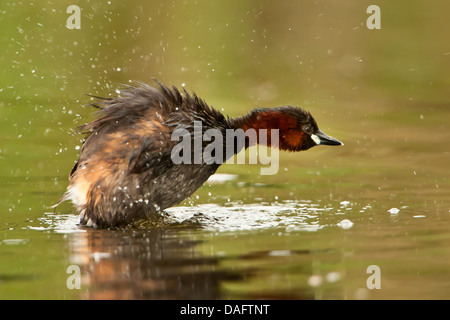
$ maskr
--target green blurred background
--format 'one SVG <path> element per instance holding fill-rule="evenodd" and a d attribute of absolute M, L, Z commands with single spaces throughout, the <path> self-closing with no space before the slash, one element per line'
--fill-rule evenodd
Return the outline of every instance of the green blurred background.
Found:
<path fill-rule="evenodd" d="M 260 199 L 271 201 L 276 190 L 282 199 L 295 200 L 322 197 L 331 201 L 351 200 L 362 204 L 379 203 L 383 214 L 394 205 L 407 204 L 430 213 L 448 213 L 448 163 L 449 155 L 450 49 L 448 18 L 450 3 L 443 1 L 344 1 L 171 1 L 15 1 L 1 0 L 0 7 L 0 254 L 0 297 L 54 297 L 50 293 L 26 282 L 39 274 L 47 274 L 66 265 L 66 242 L 29 230 L 66 189 L 68 174 L 77 156 L 82 137 L 73 133 L 76 127 L 92 119 L 89 94 L 103 96 L 113 95 L 116 88 L 131 81 L 152 82 L 153 77 L 168 85 L 184 86 L 230 116 L 240 115 L 257 106 L 297 105 L 309 109 L 325 132 L 344 142 L 345 148 L 327 150 L 318 148 L 301 154 L 281 154 L 279 175 L 261 177 L 257 166 L 224 166 L 219 172 L 240 174 L 240 181 L 266 183 L 274 188 L 257 192 Z M 252 202 L 239 188 L 223 186 L 213 189 L 213 197 Z M 367 7 L 375 3 L 381 7 L 381 30 L 370 30 L 366 27 Z M 66 29 L 67 7 L 74 4 L 81 8 L 81 30 Z M 199 190 L 200 200 L 191 198 L 191 204 L 209 202 L 210 186 Z M 22 245 L 10 247 L 1 241 L 14 238 L 27 239 Z M 31 261 L 48 261 L 44 269 L 38 269 Z M 59 274 L 53 283 L 64 281 L 66 274 Z M 10 283 L 9 292 L 1 284 Z M 29 260 L 38 251 L 44 253 Z M 71 212 L 69 205 L 61 210 Z M 65 291 L 56 297 L 67 297 Z"/>
<path fill-rule="evenodd" d="M 436 142 L 435 137 L 448 136 L 442 116 L 448 109 L 449 94 L 450 47 L 446 17 L 449 6 L 446 2 L 401 1 L 377 3 L 381 8 L 381 30 L 369 30 L 366 26 L 368 1 L 346 1 L 344 5 L 334 1 L 143 1 L 76 1 L 81 10 L 81 30 L 69 30 L 66 26 L 68 2 L 21 1 L 3 1 L 0 5 L 1 47 L 0 66 L 1 176 L 8 179 L 29 178 L 38 175 L 54 176 L 69 170 L 71 163 L 65 162 L 76 157 L 74 146 L 81 138 L 70 136 L 71 129 L 92 119 L 92 109 L 82 106 L 90 101 L 86 94 L 108 96 L 121 84 L 135 81 L 152 82 L 153 76 L 166 84 L 183 85 L 190 91 L 194 91 L 211 105 L 232 116 L 239 115 L 257 106 L 297 105 L 310 109 L 324 131 L 349 143 L 357 143 L 357 149 L 347 147 L 342 153 L 354 153 L 371 147 L 370 140 L 380 136 L 393 137 L 395 143 L 417 143 L 417 147 L 424 148 Z M 369 151 L 389 156 L 389 145 L 383 145 Z M 5 200 L 12 201 L 10 193 Z"/>

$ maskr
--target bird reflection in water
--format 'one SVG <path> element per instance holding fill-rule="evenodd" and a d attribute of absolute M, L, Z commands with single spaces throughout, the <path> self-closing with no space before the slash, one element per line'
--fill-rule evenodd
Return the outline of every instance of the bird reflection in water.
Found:
<path fill-rule="evenodd" d="M 71 263 L 75 264 L 80 266 L 82 288 L 89 288 L 82 291 L 82 299 L 217 299 L 221 297 L 219 285 L 221 281 L 242 279 L 243 275 L 218 268 L 219 258 L 202 256 L 196 249 L 199 242 L 191 239 L 188 231 L 185 236 L 181 236 L 178 229 L 125 230 L 93 230 L 89 229 L 82 233 L 71 234 Z"/>

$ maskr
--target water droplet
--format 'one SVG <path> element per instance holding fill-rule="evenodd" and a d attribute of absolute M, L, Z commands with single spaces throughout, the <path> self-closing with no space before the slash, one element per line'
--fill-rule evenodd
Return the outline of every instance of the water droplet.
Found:
<path fill-rule="evenodd" d="M 397 214 L 401 211 L 397 208 L 392 208 L 387 211 L 391 214 Z"/>
<path fill-rule="evenodd" d="M 345 219 L 343 220 L 336 225 L 338 226 L 345 230 L 350 229 L 354 224 L 353 222 L 347 219 Z"/>
<path fill-rule="evenodd" d="M 326 278 L 327 282 L 332 283 L 334 283 L 340 280 L 341 278 L 342 277 L 340 272 L 334 271 L 336 272 L 329 272 L 326 276 Z"/>
<path fill-rule="evenodd" d="M 313 275 L 308 278 L 308 285 L 312 287 L 317 287 L 321 285 L 323 281 L 322 277 L 319 275 Z"/>

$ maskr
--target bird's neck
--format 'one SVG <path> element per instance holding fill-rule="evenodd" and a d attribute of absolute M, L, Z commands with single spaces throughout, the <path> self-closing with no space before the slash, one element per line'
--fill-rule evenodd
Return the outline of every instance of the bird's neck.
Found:
<path fill-rule="evenodd" d="M 251 128 L 256 130 L 265 129 L 269 130 L 272 129 L 276 129 L 281 130 L 285 128 L 296 127 L 296 120 L 292 117 L 284 113 L 276 108 L 272 109 L 264 109 L 255 109 L 250 112 L 246 115 L 233 119 L 233 124 L 235 129 L 240 128 L 244 130 L 244 131 Z"/>
<path fill-rule="evenodd" d="M 256 144 L 262 144 L 270 147 L 274 146 L 279 147 L 278 140 L 276 145 L 272 142 L 276 139 L 272 139 L 272 134 L 276 132 L 279 136 L 285 130 L 296 126 L 296 122 L 295 119 L 276 109 L 255 109 L 247 114 L 231 120 L 232 129 L 241 129 L 249 135 L 252 132 L 256 133 L 256 143 L 252 143 L 252 141 L 247 141 L 246 147 Z M 263 136 L 267 137 L 265 140 Z"/>

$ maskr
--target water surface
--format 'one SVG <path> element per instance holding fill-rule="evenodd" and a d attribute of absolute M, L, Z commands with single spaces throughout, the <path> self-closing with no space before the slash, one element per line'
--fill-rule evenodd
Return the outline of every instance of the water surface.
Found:
<path fill-rule="evenodd" d="M 365 26 L 367 3 L 351 0 L 344 6 L 331 1 L 298 3 L 258 1 L 224 2 L 129 2 L 110 1 L 103 5 L 81 0 L 82 29 L 69 31 L 64 25 L 67 16 L 65 4 L 6 1 L 0 5 L 1 44 L 3 52 L 0 62 L 0 299 L 357 299 L 450 299 L 450 187 L 448 169 L 450 150 L 450 99 L 449 90 L 450 50 L 446 32 L 448 5 L 403 1 L 382 5 L 382 30 L 370 31 Z M 323 131 L 346 143 L 344 147 L 316 147 L 303 153 L 280 153 L 280 167 L 277 175 L 260 176 L 260 165 L 223 165 L 217 176 L 179 206 L 167 210 L 171 223 L 130 230 L 96 230 L 81 228 L 70 204 L 66 202 L 55 210 L 50 208 L 66 190 L 68 176 L 82 141 L 73 129 L 93 118 L 87 94 L 107 96 L 123 83 L 133 80 L 151 82 L 151 77 L 191 90 L 225 113 L 235 117 L 257 106 L 298 105 L 309 109 Z M 378 266 L 380 289 L 370 289 L 368 267 Z M 70 287 L 70 270 L 74 266 L 80 269 L 80 289 Z"/>

